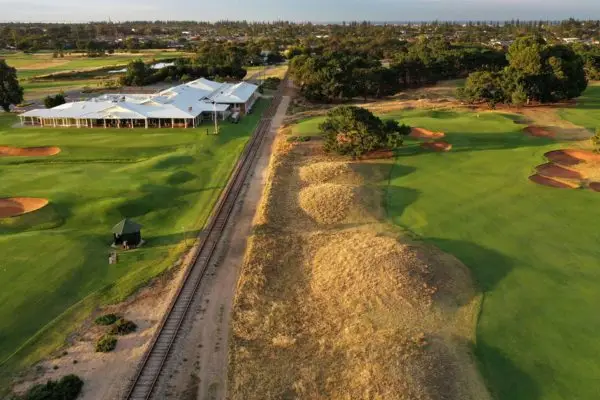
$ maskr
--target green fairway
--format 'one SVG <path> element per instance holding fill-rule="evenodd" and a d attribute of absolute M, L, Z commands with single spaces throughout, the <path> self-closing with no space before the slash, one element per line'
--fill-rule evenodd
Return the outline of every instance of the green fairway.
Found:
<path fill-rule="evenodd" d="M 598 399 L 600 368 L 600 320 L 597 316 L 600 293 L 596 285 L 600 280 L 600 230 L 596 229 L 600 216 L 600 194 L 587 190 L 571 190 L 547 188 L 532 183 L 527 179 L 536 166 L 545 162 L 543 155 L 547 151 L 573 145 L 523 135 L 514 116 L 498 113 L 481 113 L 421 110 L 385 114 L 417 127 L 446 132 L 453 149 L 447 153 L 424 152 L 412 141 L 398 151 L 395 166 L 387 183 L 386 207 L 390 221 L 461 259 L 471 270 L 484 296 L 475 347 L 481 370 L 494 397 L 504 400 Z M 562 111 L 565 118 L 591 128 L 600 117 L 600 90 L 591 86 L 581 107 Z M 314 133 L 319 121 L 315 119 L 301 122 L 293 133 Z"/>
<path fill-rule="evenodd" d="M 121 301 L 151 278 L 170 268 L 185 248 L 184 238 L 194 237 L 203 226 L 215 201 L 225 185 L 239 155 L 268 104 L 263 100 L 257 104 L 256 112 L 242 119 L 239 124 L 224 123 L 218 136 L 205 134 L 213 126 L 207 123 L 196 129 L 130 130 L 25 128 L 17 129 L 9 128 L 17 121 L 13 115 L 0 115 L 0 145 L 27 146 L 59 146 L 63 151 L 57 156 L 45 158 L 0 158 L 0 197 L 23 196 L 49 198 L 50 204 L 42 210 L 16 218 L 0 219 L 0 374 L 0 389 L 8 374 L 37 360 L 62 344 L 67 334 L 98 305 Z M 108 265 L 108 257 L 112 238 L 111 227 L 124 217 L 130 217 L 143 225 L 142 235 L 148 243 L 140 249 L 122 253 L 118 265 Z"/>

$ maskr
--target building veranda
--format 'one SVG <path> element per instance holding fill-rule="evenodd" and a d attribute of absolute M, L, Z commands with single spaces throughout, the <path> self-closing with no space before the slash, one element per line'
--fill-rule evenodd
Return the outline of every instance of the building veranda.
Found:
<path fill-rule="evenodd" d="M 108 94 L 90 100 L 67 103 L 50 109 L 37 109 L 26 112 L 20 115 L 22 125 L 29 126 L 53 127 L 100 128 L 195 128 L 204 121 L 224 120 L 233 114 L 243 115 L 251 111 L 259 95 L 257 86 L 244 82 L 235 84 L 215 82 L 202 78 L 191 82 L 170 88 L 154 94 Z"/>

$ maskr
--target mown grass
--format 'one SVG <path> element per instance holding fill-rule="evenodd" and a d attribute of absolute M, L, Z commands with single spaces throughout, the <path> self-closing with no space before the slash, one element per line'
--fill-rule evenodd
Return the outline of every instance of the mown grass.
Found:
<path fill-rule="evenodd" d="M 447 133 L 447 140 L 454 145 L 449 153 L 427 153 L 410 141 L 399 152 L 387 186 L 386 206 L 389 219 L 423 239 L 458 257 L 471 269 L 484 297 L 477 333 L 476 354 L 488 386 L 495 398 L 506 400 L 569 399 L 590 399 L 598 397 L 598 377 L 600 373 L 600 321 L 597 317 L 597 305 L 600 301 L 598 260 L 600 256 L 600 232 L 595 221 L 600 220 L 600 194 L 585 190 L 562 190 L 535 185 L 527 180 L 536 165 L 544 163 L 544 152 L 573 145 L 523 135 L 513 116 L 497 113 L 480 113 L 414 110 L 386 115 L 411 125 Z M 588 127 L 600 117 L 598 87 L 591 87 L 586 94 L 584 104 L 575 109 L 562 110 L 562 116 Z M 298 134 L 314 128 L 315 120 L 300 123 Z"/>
<path fill-rule="evenodd" d="M 587 90 L 582 97 L 578 99 L 578 103 L 577 107 L 564 109 L 559 111 L 559 115 L 564 119 L 591 130 L 593 132 L 600 127 L 600 82 L 594 82 L 589 85 Z"/>
<path fill-rule="evenodd" d="M 0 115 L 0 144 L 19 146 L 55 145 L 63 149 L 59 155 L 47 158 L 0 158 L 0 197 L 23 196 L 50 198 L 50 205 L 37 212 L 14 218 L 0 220 L 0 374 L 0 388 L 5 385 L 10 374 L 30 365 L 59 347 L 67 335 L 99 305 L 121 301 L 150 279 L 169 269 L 185 249 L 184 241 L 198 234 L 226 183 L 239 155 L 267 105 L 267 101 L 260 101 L 255 112 L 237 124 L 224 123 L 219 136 L 206 134 L 207 124 L 198 129 L 154 130 L 105 130 L 33 128 L 11 129 L 15 116 Z M 108 265 L 112 225 L 124 217 L 130 217 L 143 225 L 142 234 L 147 243 L 143 248 L 121 254 L 118 265 Z"/>

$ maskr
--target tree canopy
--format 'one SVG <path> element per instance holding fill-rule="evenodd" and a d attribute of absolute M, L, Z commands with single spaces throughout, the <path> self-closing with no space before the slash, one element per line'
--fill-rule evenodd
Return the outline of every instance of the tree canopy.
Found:
<path fill-rule="evenodd" d="M 47 96 L 44 100 L 44 104 L 46 108 L 50 109 L 66 103 L 66 98 L 65 100 L 64 94 L 60 93 L 54 96 Z"/>
<path fill-rule="evenodd" d="M 0 59 L 0 106 L 6 112 L 10 111 L 10 106 L 20 104 L 23 100 L 23 89 L 19 84 L 17 77 L 17 73 L 15 68 L 8 66 L 5 60 Z"/>
<path fill-rule="evenodd" d="M 587 87 L 587 82 L 583 58 L 570 47 L 563 45 L 549 45 L 539 37 L 530 36 L 517 39 L 510 47 L 507 54 L 508 66 L 499 72 L 490 71 L 476 72 L 470 75 L 466 82 L 465 87 L 459 90 L 459 97 L 470 103 L 486 102 L 492 107 L 498 103 L 507 103 L 518 104 L 533 102 L 545 103 L 566 100 L 580 96 Z"/>
<path fill-rule="evenodd" d="M 394 120 L 383 121 L 366 109 L 353 106 L 341 106 L 330 111 L 327 115 L 327 119 L 319 126 L 325 140 L 324 149 L 329 152 L 335 152 L 339 154 L 357 157 L 372 151 L 382 149 L 392 149 L 402 145 L 404 136 L 410 133 L 409 127 Z"/>

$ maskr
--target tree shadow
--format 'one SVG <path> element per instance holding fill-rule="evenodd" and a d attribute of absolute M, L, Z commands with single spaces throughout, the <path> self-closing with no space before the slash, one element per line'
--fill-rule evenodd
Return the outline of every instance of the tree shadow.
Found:
<path fill-rule="evenodd" d="M 195 179 L 197 176 L 187 171 L 177 171 L 170 175 L 169 176 L 166 181 L 169 185 L 177 185 L 186 183 Z"/>
<path fill-rule="evenodd" d="M 161 160 L 154 165 L 154 169 L 166 169 L 172 167 L 179 167 L 188 165 L 193 164 L 195 160 L 193 156 L 185 155 L 186 156 L 171 156 L 162 160 Z"/>
<path fill-rule="evenodd" d="M 541 394 L 540 387 L 534 379 L 522 370 L 499 349 L 490 345 L 480 338 L 478 338 L 475 348 L 475 353 L 479 362 L 480 370 L 484 378 L 489 391 L 491 392 L 493 398 L 501 400 L 536 400 L 541 398 Z"/>
<path fill-rule="evenodd" d="M 466 241 L 428 237 L 423 240 L 433 244 L 440 249 L 455 256 L 471 270 L 478 286 L 484 293 L 493 289 L 514 267 L 514 261 L 510 258 L 494 250 L 486 248 L 477 244 Z"/>

